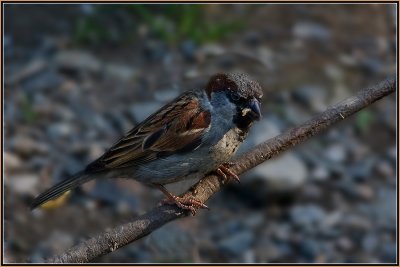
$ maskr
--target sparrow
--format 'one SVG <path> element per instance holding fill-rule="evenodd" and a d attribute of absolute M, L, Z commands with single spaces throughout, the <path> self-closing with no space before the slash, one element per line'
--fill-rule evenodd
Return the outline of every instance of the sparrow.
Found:
<path fill-rule="evenodd" d="M 185 92 L 172 101 L 161 108 L 131 130 L 96 160 L 86 166 L 84 170 L 60 182 L 35 198 L 31 205 L 32 209 L 61 196 L 66 192 L 93 179 L 108 178 L 129 178 L 157 188 L 163 192 L 167 198 L 164 202 L 171 204 L 175 204 L 182 209 L 189 210 L 194 214 L 197 208 L 208 208 L 205 204 L 193 199 L 185 199 L 174 195 L 166 189 L 166 185 L 189 179 L 199 180 L 209 173 L 215 172 L 224 179 L 239 181 L 239 177 L 229 169 L 233 166 L 229 161 L 236 152 L 241 143 L 245 140 L 253 123 L 261 118 L 260 101 L 263 95 L 260 85 L 244 73 L 220 73 L 211 77 L 207 84 L 204 88 Z"/>

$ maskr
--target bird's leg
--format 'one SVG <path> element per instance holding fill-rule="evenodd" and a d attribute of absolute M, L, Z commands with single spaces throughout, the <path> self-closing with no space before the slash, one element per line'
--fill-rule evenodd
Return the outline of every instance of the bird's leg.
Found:
<path fill-rule="evenodd" d="M 178 206 L 180 208 L 186 210 L 190 210 L 193 216 L 196 214 L 197 209 L 201 208 L 208 209 L 210 208 L 201 202 L 191 198 L 184 198 L 172 195 L 163 185 L 155 184 L 155 186 L 167 196 L 167 199 L 163 200 L 161 204 L 174 204 Z"/>
<path fill-rule="evenodd" d="M 224 181 L 229 181 L 233 180 L 237 182 L 238 183 L 240 183 L 240 179 L 238 175 L 229 169 L 235 164 L 228 162 L 223 164 L 222 164 L 218 167 L 216 171 L 218 175 L 224 179 Z"/>

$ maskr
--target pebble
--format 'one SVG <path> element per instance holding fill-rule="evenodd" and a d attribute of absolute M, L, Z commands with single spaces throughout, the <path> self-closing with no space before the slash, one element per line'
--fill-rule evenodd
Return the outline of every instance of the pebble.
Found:
<path fill-rule="evenodd" d="M 232 256 L 240 255 L 243 251 L 247 250 L 253 243 L 255 239 L 253 232 L 249 231 L 242 231 L 238 233 L 235 233 L 224 239 L 219 242 L 217 246 L 222 253 Z"/>
<path fill-rule="evenodd" d="M 304 85 L 300 87 L 295 89 L 292 93 L 292 98 L 296 101 L 306 106 L 311 108 L 313 111 L 318 112 L 324 111 L 327 107 L 326 99 L 327 99 L 326 91 L 328 91 L 326 89 L 321 87 L 322 86 L 314 85 Z"/>
<path fill-rule="evenodd" d="M 280 241 L 285 241 L 285 242 L 289 240 L 291 236 L 291 224 L 282 222 L 283 223 L 278 224 L 273 228 L 274 230 L 272 233 L 274 238 L 275 238 Z"/>
<path fill-rule="evenodd" d="M 76 71 L 85 71 L 95 73 L 99 73 L 101 70 L 101 62 L 94 56 L 88 52 L 81 50 L 63 50 L 55 54 L 54 61 L 58 68 Z"/>
<path fill-rule="evenodd" d="M 264 190 L 273 191 L 292 191 L 297 189 L 305 183 L 307 176 L 307 170 L 303 162 L 299 158 L 294 155 L 290 154 L 284 154 L 278 158 L 270 160 L 269 161 L 258 166 L 252 170 L 248 175 L 253 178 L 246 179 L 246 183 L 256 182 L 257 183 L 262 182 L 265 184 L 259 184 L 260 193 L 265 192 Z M 286 167 L 290 165 L 290 168 Z"/>
<path fill-rule="evenodd" d="M 137 75 L 137 71 L 133 68 L 129 66 L 125 65 L 109 64 L 107 64 L 104 68 L 104 70 L 105 74 L 117 80 L 124 82 L 129 82 L 133 80 L 136 76 Z"/>
<path fill-rule="evenodd" d="M 153 61 L 161 61 L 165 58 L 167 54 L 167 50 L 164 44 L 160 42 L 153 41 L 149 41 L 145 43 L 144 51 L 144 55 L 146 56 L 148 60 Z"/>
<path fill-rule="evenodd" d="M 34 140 L 29 137 L 21 135 L 18 135 L 11 140 L 11 146 L 13 151 L 21 156 L 27 156 L 31 155 L 35 153 L 48 153 L 49 149 L 49 147 L 43 143 L 39 143 L 39 142 Z"/>
<path fill-rule="evenodd" d="M 270 263 L 278 260 L 285 256 L 286 252 L 282 247 L 277 245 L 276 243 L 271 241 L 266 240 L 261 242 L 256 250 L 256 257 L 259 262 L 268 263 Z"/>
<path fill-rule="evenodd" d="M 379 242 L 378 238 L 375 233 L 368 233 L 363 237 L 361 245 L 364 251 L 370 253 L 374 252 L 379 245 L 380 242 Z"/>
<path fill-rule="evenodd" d="M 21 82 L 41 72 L 48 67 L 47 62 L 43 59 L 39 58 L 35 58 L 22 67 L 21 69 L 13 73 L 14 74 L 9 77 L 10 78 L 5 80 L 6 84 L 13 85 L 19 82 Z"/>
<path fill-rule="evenodd" d="M 376 165 L 376 170 L 377 170 L 379 174 L 385 177 L 392 177 L 395 173 L 395 171 L 392 165 L 388 162 L 384 160 L 380 160 Z"/>
<path fill-rule="evenodd" d="M 196 57 L 196 51 L 197 47 L 195 43 L 194 42 L 190 40 L 187 40 L 183 42 L 181 46 L 181 51 L 185 59 L 189 61 L 194 61 Z"/>
<path fill-rule="evenodd" d="M 36 91 L 45 91 L 56 90 L 64 81 L 60 74 L 58 74 L 55 70 L 51 69 L 52 70 L 45 71 L 38 74 L 23 82 L 23 86 L 24 90 L 31 92 Z"/>
<path fill-rule="evenodd" d="M 308 205 L 300 206 L 296 206 L 290 209 L 290 218 L 293 223 L 298 226 L 302 228 L 312 229 L 319 225 L 326 215 L 326 212 L 320 207 L 314 204 L 306 204 Z"/>
<path fill-rule="evenodd" d="M 341 250 L 347 252 L 353 249 L 354 248 L 354 244 L 348 237 L 342 236 L 336 242 L 337 247 Z"/>
<path fill-rule="evenodd" d="M 382 244 L 381 255 L 383 262 L 390 263 L 395 263 L 396 261 L 398 249 L 397 248 L 396 242 L 392 242 L 388 243 Z"/>
<path fill-rule="evenodd" d="M 343 217 L 343 221 L 342 219 L 341 224 L 347 227 L 348 227 L 349 230 L 353 229 L 354 230 L 368 231 L 372 228 L 372 224 L 370 220 L 364 216 L 363 216 L 356 214 L 348 214 L 344 216 Z"/>
<path fill-rule="evenodd" d="M 56 123 L 51 125 L 47 128 L 47 132 L 50 137 L 54 139 L 64 138 L 72 135 L 73 131 L 72 127 L 73 126 L 68 123 L 63 123 L 59 122 L 61 123 Z"/>
<path fill-rule="evenodd" d="M 247 45 L 251 47 L 257 46 L 261 44 L 262 39 L 260 33 L 256 31 L 248 31 L 244 33 L 243 38 L 243 42 Z"/>
<path fill-rule="evenodd" d="M 292 32 L 294 36 L 295 37 L 301 39 L 308 40 L 327 41 L 330 39 L 331 35 L 330 30 L 326 27 L 320 24 L 318 24 L 314 22 L 310 22 L 302 21 L 304 22 L 299 22 L 294 25 Z"/>
<path fill-rule="evenodd" d="M 301 254 L 306 260 L 307 261 L 315 261 L 313 260 L 317 257 L 321 250 L 321 245 L 319 241 L 311 238 L 304 238 L 304 240 L 300 241 L 298 248 L 298 250 Z"/>
<path fill-rule="evenodd" d="M 226 51 L 224 47 L 214 43 L 209 43 L 204 45 L 199 49 L 199 53 L 202 57 L 211 56 L 213 57 L 220 56 L 226 53 Z"/>
<path fill-rule="evenodd" d="M 166 103 L 174 99 L 178 96 L 180 92 L 177 87 L 173 88 L 170 88 L 156 91 L 154 94 L 155 99 L 160 102 Z"/>
<path fill-rule="evenodd" d="M 346 171 L 352 178 L 353 179 L 358 182 L 362 182 L 367 181 L 370 176 L 371 178 L 373 165 L 375 164 L 375 158 L 369 157 L 367 158 L 359 161 L 349 166 Z"/>
<path fill-rule="evenodd" d="M 364 200 L 372 200 L 374 197 L 375 196 L 373 188 L 370 185 L 366 184 L 361 184 L 356 186 L 359 198 L 363 199 Z"/>
<path fill-rule="evenodd" d="M 131 106 L 130 111 L 130 112 L 132 116 L 135 120 L 137 122 L 141 122 L 147 118 L 150 115 L 157 110 L 163 105 L 157 102 L 139 102 L 141 103 L 136 103 Z"/>
<path fill-rule="evenodd" d="M 22 162 L 18 155 L 5 151 L 3 157 L 4 155 L 4 167 L 6 172 L 9 173 L 16 170 L 20 169 L 22 166 Z"/>
<path fill-rule="evenodd" d="M 12 190 L 18 194 L 24 195 L 28 195 L 33 196 L 37 194 L 36 186 L 37 186 L 39 182 L 39 177 L 36 175 L 31 173 L 28 173 L 24 174 L 17 174 L 10 176 L 6 179 L 6 185 L 8 185 Z"/>
<path fill-rule="evenodd" d="M 311 180 L 316 181 L 324 181 L 328 180 L 330 174 L 328 170 L 328 169 L 323 166 L 317 166 L 311 170 L 310 176 Z"/>
<path fill-rule="evenodd" d="M 344 162 L 347 158 L 347 152 L 345 146 L 339 143 L 331 145 L 324 150 L 324 155 L 326 159 L 335 163 L 340 163 Z"/>
<path fill-rule="evenodd" d="M 302 190 L 301 192 L 303 196 L 307 199 L 317 201 L 321 198 L 323 194 L 322 189 L 318 186 L 311 184 L 306 183 L 303 188 L 302 186 Z"/>
<path fill-rule="evenodd" d="M 191 257 L 193 248 L 195 244 L 194 239 L 190 232 L 186 231 L 180 227 L 173 224 L 168 224 L 157 230 L 152 233 L 146 241 L 146 245 L 152 249 L 160 257 L 165 261 L 182 261 L 186 260 Z"/>
<path fill-rule="evenodd" d="M 251 229 L 254 229 L 260 226 L 265 222 L 264 219 L 264 215 L 260 213 L 254 213 L 249 215 L 244 218 L 243 223 L 245 226 Z"/>

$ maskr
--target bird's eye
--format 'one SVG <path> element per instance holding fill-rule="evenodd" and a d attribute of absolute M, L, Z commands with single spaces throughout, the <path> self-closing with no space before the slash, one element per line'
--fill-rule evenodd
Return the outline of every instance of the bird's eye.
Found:
<path fill-rule="evenodd" d="M 238 101 L 240 98 L 241 97 L 237 94 L 231 94 L 231 97 L 233 101 Z"/>

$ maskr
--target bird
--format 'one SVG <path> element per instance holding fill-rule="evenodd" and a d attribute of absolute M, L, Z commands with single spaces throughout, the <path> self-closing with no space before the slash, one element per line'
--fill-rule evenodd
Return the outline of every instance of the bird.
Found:
<path fill-rule="evenodd" d="M 186 199 L 170 193 L 165 186 L 189 179 L 196 181 L 202 179 L 205 175 L 213 172 L 229 181 L 240 181 L 238 176 L 229 169 L 233 166 L 230 161 L 237 151 L 239 146 L 246 138 L 253 123 L 261 118 L 261 100 L 263 93 L 260 85 L 246 74 L 237 72 L 230 73 L 218 73 L 212 76 L 204 88 L 186 91 L 151 115 L 132 129 L 107 150 L 103 155 L 89 164 L 80 172 L 58 183 L 35 198 L 30 206 L 32 210 L 93 179 L 108 178 L 129 178 L 159 189 L 167 197 L 162 203 L 174 204 L 184 210 L 189 210 L 194 214 L 198 208 L 208 208 L 205 204 L 194 199 Z"/>

